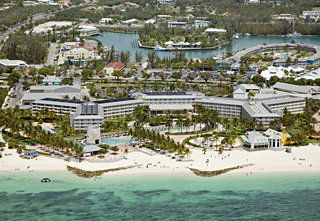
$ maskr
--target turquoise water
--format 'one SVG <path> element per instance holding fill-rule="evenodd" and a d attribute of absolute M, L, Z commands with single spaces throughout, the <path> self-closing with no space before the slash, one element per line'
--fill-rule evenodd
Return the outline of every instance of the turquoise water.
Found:
<path fill-rule="evenodd" d="M 316 45 L 320 45 L 320 40 L 318 36 L 297 36 L 293 37 L 281 36 L 248 36 L 240 35 L 239 39 L 235 39 L 228 45 L 221 48 L 217 50 L 206 50 L 186 51 L 186 56 L 188 59 L 193 58 L 207 58 L 219 55 L 227 54 L 225 53 L 230 52 L 234 53 L 243 49 L 266 43 L 266 44 L 281 43 L 289 43 L 293 40 L 297 43 L 303 42 L 301 43 Z M 95 37 L 102 42 L 102 44 L 110 47 L 113 46 L 115 47 L 116 51 L 131 51 L 131 60 L 135 60 L 135 53 L 140 51 L 146 60 L 147 56 L 147 53 L 151 51 L 150 49 L 142 49 L 137 46 L 137 42 L 139 38 L 138 34 L 112 33 L 114 32 L 104 32 L 102 35 Z M 175 54 L 175 52 L 165 51 L 157 51 L 157 53 L 160 58 L 167 57 L 173 57 Z"/>
<path fill-rule="evenodd" d="M 68 173 L 48 173 L 1 173 L 0 182 L 0 220 L 320 220 L 320 174 L 270 174 L 236 175 L 230 174 L 209 178 L 203 178 L 192 175 L 178 175 L 174 174 L 166 175 L 110 175 L 97 179 L 93 178 L 87 179 L 77 177 Z M 40 178 L 50 176 L 52 183 L 40 183 Z"/>
<path fill-rule="evenodd" d="M 125 144 L 131 141 L 131 138 L 127 137 L 125 138 L 110 138 L 102 139 L 101 142 L 102 144 L 106 144 L 110 146 L 115 146 L 123 144 Z"/>

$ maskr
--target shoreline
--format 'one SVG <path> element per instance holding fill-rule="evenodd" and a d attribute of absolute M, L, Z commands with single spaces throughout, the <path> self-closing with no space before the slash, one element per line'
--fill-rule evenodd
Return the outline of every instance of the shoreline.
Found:
<path fill-rule="evenodd" d="M 220 155 L 218 151 L 212 150 L 208 150 L 204 155 L 202 150 L 198 148 L 191 148 L 190 160 L 186 161 L 177 161 L 168 156 L 164 155 L 156 154 L 152 156 L 139 151 L 130 152 L 126 158 L 116 162 L 100 163 L 94 163 L 86 161 L 78 162 L 70 162 L 45 156 L 40 156 L 34 159 L 30 160 L 20 158 L 15 150 L 11 150 L 7 149 L 6 152 L 0 160 L 0 173 L 4 174 L 14 172 L 31 173 L 46 172 L 48 173 L 56 171 L 70 173 L 66 170 L 68 166 L 81 170 L 90 172 L 97 171 L 109 171 L 102 176 L 148 174 L 152 175 L 169 174 L 186 174 L 195 176 L 189 168 L 201 171 L 219 171 L 251 164 L 252 166 L 235 169 L 224 174 L 237 174 L 241 173 L 245 174 L 266 173 L 320 173 L 320 146 L 308 145 L 310 146 L 292 147 L 292 153 L 287 153 L 283 150 L 264 150 L 251 152 L 241 149 L 234 149 L 230 151 L 225 151 Z M 119 168 L 131 168 L 129 169 L 123 169 L 119 170 Z"/>

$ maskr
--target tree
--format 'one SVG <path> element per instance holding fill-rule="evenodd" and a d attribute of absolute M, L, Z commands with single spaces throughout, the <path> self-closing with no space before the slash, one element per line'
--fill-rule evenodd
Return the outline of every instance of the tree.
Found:
<path fill-rule="evenodd" d="M 213 78 L 213 74 L 210 72 L 202 72 L 201 74 L 200 72 L 200 76 L 207 84 L 208 80 L 209 80 Z"/>
<path fill-rule="evenodd" d="M 141 52 L 136 51 L 135 56 L 136 63 L 137 62 L 141 62 L 143 57 Z"/>
<path fill-rule="evenodd" d="M 19 80 L 21 77 L 20 73 L 17 71 L 13 71 L 8 77 L 8 85 L 11 87 L 15 86 L 13 85 L 19 82 Z"/>
<path fill-rule="evenodd" d="M 113 76 L 115 76 L 119 82 L 120 78 L 120 77 L 124 77 L 124 72 L 119 70 L 115 70 L 113 73 Z"/>
<path fill-rule="evenodd" d="M 252 77 L 252 81 L 257 85 L 261 87 L 262 87 L 265 82 L 265 78 L 264 78 L 260 75 L 255 75 Z"/>
<path fill-rule="evenodd" d="M 173 72 L 171 76 L 171 77 L 175 79 L 176 81 L 182 77 L 182 73 L 178 72 Z"/>
<path fill-rule="evenodd" d="M 83 81 L 87 81 L 89 78 L 93 77 L 94 73 L 93 70 L 87 69 L 85 69 L 81 72 L 82 78 Z"/>
<path fill-rule="evenodd" d="M 147 105 L 143 106 L 137 106 L 134 111 L 133 113 L 133 117 L 134 116 L 136 120 L 136 124 L 139 126 L 141 126 L 143 123 L 148 121 L 150 117 L 150 110 L 149 106 L 145 106 Z"/>
<path fill-rule="evenodd" d="M 251 90 L 247 95 L 247 98 L 250 100 L 254 98 L 255 94 L 255 92 L 254 94 Z"/>

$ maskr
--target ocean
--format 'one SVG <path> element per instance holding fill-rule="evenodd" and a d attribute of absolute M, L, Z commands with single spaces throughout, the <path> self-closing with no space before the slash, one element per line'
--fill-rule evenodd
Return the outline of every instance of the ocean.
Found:
<path fill-rule="evenodd" d="M 199 177 L 191 174 L 125 175 L 109 175 L 98 178 L 81 178 L 67 172 L 0 172 L 0 220 L 145 220 L 271 220 L 320 220 L 320 174 L 314 173 L 281 173 L 227 174 L 209 178 Z M 50 177 L 52 181 L 48 183 L 39 182 L 44 177 Z"/>

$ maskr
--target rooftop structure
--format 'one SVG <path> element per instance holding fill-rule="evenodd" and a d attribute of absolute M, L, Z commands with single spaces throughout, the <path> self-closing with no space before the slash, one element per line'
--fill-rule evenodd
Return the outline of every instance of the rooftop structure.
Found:
<path fill-rule="evenodd" d="M 234 88 L 233 97 L 239 99 L 248 99 L 248 93 L 251 92 L 255 93 L 259 93 L 260 89 L 261 88 L 253 84 L 240 84 Z"/>
<path fill-rule="evenodd" d="M 60 85 L 62 83 L 62 79 L 61 77 L 53 76 L 49 75 L 49 76 L 44 77 L 43 82 L 44 85 Z"/>
<path fill-rule="evenodd" d="M 114 68 L 116 70 L 122 70 L 125 66 L 125 64 L 120 62 L 112 62 L 110 63 L 105 67 L 110 68 Z"/>
<path fill-rule="evenodd" d="M 241 136 L 245 146 L 250 146 L 251 149 L 258 148 L 277 148 L 282 147 L 281 136 L 277 134 L 273 133 L 262 134 L 258 132 L 254 131 L 251 131 Z"/>
<path fill-rule="evenodd" d="M 213 28 L 209 28 L 204 31 L 207 33 L 215 33 L 222 34 L 226 33 L 226 30 L 224 29 Z"/>
<path fill-rule="evenodd" d="M 305 94 L 311 94 L 315 92 L 316 91 L 312 88 L 307 86 L 303 86 L 290 84 L 279 82 L 278 82 L 272 87 L 276 90 L 288 92 L 294 93 Z"/>
<path fill-rule="evenodd" d="M 175 1 L 171 0 L 157 0 L 158 4 L 166 5 L 170 5 L 173 4 L 171 5 L 175 4 Z"/>
<path fill-rule="evenodd" d="M 81 95 L 81 86 L 77 84 L 73 85 L 41 85 L 31 86 L 29 92 L 24 94 L 22 100 L 22 104 L 25 105 L 31 105 L 33 101 L 41 99 L 46 98 L 60 99 L 69 97 L 69 99 L 80 99 Z"/>
<path fill-rule="evenodd" d="M 131 2 L 125 2 L 124 4 L 127 6 L 135 8 L 138 8 L 140 6 L 138 4 Z"/>
<path fill-rule="evenodd" d="M 168 23 L 168 28 L 188 28 L 189 26 L 187 22 L 170 21 Z"/>
<path fill-rule="evenodd" d="M 3 69 L 10 68 L 25 68 L 29 66 L 26 63 L 26 62 L 19 60 L 14 60 L 4 59 L 0 59 L 0 68 L 5 68 Z"/>

